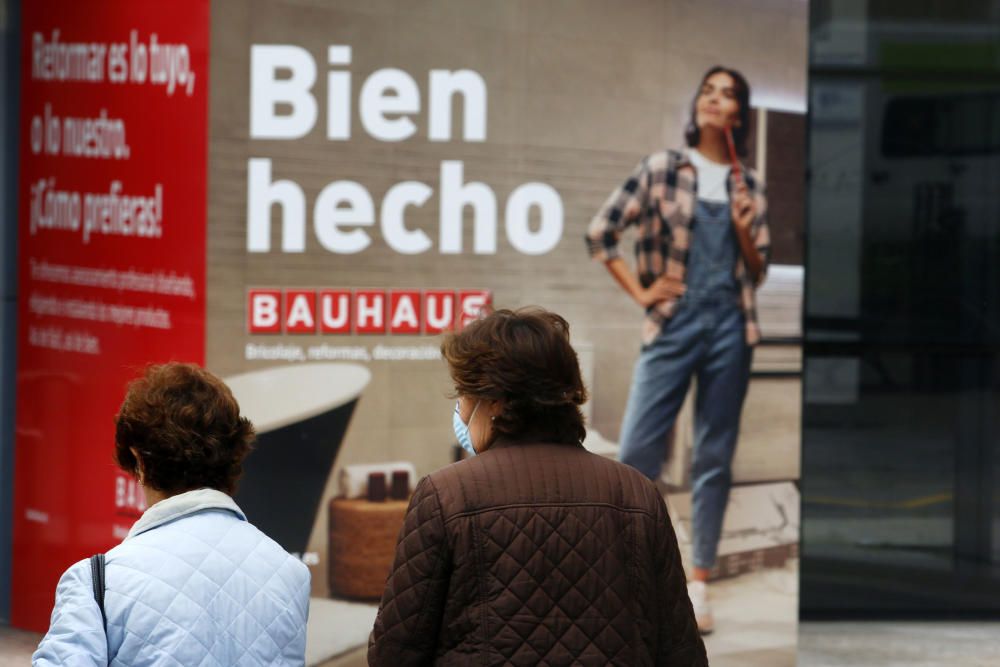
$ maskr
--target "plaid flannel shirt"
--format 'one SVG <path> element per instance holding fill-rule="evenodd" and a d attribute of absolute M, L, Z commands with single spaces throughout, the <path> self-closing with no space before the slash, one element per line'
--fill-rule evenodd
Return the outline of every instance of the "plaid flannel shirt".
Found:
<path fill-rule="evenodd" d="M 610 196 L 590 223 L 586 238 L 591 257 L 606 262 L 620 256 L 619 243 L 622 234 L 630 225 L 638 226 L 635 248 L 637 278 L 647 288 L 663 273 L 684 283 L 691 239 L 691 222 L 697 195 L 697 172 L 686 151 L 664 150 L 644 158 L 625 182 Z M 746 184 L 756 206 L 756 215 L 751 225 L 751 238 L 764 259 L 764 265 L 756 281 L 749 275 L 742 253 L 738 254 L 734 273 L 740 288 L 740 303 L 745 315 L 747 345 L 756 345 L 761 337 L 757 315 L 755 291 L 765 279 L 770 250 L 770 235 L 766 215 L 767 208 L 763 184 L 752 170 L 742 167 Z M 643 344 L 650 343 L 674 313 L 679 299 L 672 298 L 648 307 L 642 330 Z M 731 173 L 726 190 L 733 190 L 736 179 Z"/>

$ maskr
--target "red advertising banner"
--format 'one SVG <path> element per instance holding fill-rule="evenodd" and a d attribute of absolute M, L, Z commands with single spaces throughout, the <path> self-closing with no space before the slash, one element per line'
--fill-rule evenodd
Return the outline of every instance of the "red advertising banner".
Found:
<path fill-rule="evenodd" d="M 22 108 L 20 124 L 19 300 L 12 625 L 37 630 L 46 629 L 58 576 L 73 562 L 119 543 L 144 508 L 141 489 L 113 465 L 114 416 L 129 380 L 148 362 L 178 360 L 204 363 L 205 309 L 207 106 L 210 11 L 208 0 L 164 3 L 151 2 L 51 0 L 43 3 L 23 3 Z"/>

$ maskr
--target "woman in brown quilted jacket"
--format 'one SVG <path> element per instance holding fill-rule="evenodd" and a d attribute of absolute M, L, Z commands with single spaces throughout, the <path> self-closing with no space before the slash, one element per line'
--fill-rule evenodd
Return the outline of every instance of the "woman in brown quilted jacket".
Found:
<path fill-rule="evenodd" d="M 708 664 L 695 622 L 676 541 L 663 500 L 651 482 L 632 468 L 588 452 L 580 445 L 586 432 L 579 406 L 587 400 L 575 352 L 570 345 L 567 321 L 543 310 L 499 311 L 446 338 L 441 347 L 457 391 L 456 435 L 476 454 L 421 479 L 412 497 L 369 645 L 369 665 L 664 665 L 690 667 Z"/>

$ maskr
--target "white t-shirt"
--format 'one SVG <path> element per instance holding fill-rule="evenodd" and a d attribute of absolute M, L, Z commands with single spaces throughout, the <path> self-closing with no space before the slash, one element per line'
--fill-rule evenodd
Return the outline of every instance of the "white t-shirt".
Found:
<path fill-rule="evenodd" d="M 698 186 L 698 198 L 713 202 L 727 202 L 729 198 L 727 190 L 727 181 L 730 171 L 730 165 L 726 163 L 718 163 L 707 158 L 696 149 L 689 148 L 690 158 L 697 172 Z"/>

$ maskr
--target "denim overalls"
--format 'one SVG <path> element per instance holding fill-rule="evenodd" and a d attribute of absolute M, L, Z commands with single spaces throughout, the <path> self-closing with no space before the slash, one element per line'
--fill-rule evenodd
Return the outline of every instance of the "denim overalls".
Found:
<path fill-rule="evenodd" d="M 732 223 L 729 202 L 714 202 L 698 199 L 692 219 L 692 239 L 686 271 L 686 290 L 672 318 L 666 322 L 655 340 L 644 346 L 637 362 L 622 427 L 620 459 L 654 480 L 659 477 L 666 452 L 666 442 L 694 375 L 697 379 L 694 444 L 692 468 L 693 504 L 693 564 L 706 569 L 713 567 L 731 483 L 731 464 L 739 430 L 741 412 L 749 378 L 752 349 L 746 344 L 744 315 L 739 304 L 739 289 L 734 274 L 739 249 Z"/>

